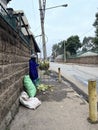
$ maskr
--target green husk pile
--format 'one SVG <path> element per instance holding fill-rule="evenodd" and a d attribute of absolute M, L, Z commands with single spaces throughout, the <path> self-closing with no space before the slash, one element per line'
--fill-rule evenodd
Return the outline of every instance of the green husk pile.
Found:
<path fill-rule="evenodd" d="M 40 62 L 39 63 L 39 69 L 42 70 L 48 70 L 50 65 L 49 66 L 49 62 L 47 61 L 42 61 Z"/>
<path fill-rule="evenodd" d="M 53 86 L 50 85 L 40 84 L 37 89 L 40 91 L 47 91 L 48 90 L 53 91 Z"/>

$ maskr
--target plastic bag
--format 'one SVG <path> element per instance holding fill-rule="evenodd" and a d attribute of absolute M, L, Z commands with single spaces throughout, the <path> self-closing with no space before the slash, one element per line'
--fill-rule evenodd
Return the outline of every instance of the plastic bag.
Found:
<path fill-rule="evenodd" d="M 30 96 L 28 97 L 34 97 L 36 94 L 36 88 L 32 81 L 33 80 L 31 80 L 29 75 L 25 75 L 24 78 L 24 86 L 28 95 Z"/>
<path fill-rule="evenodd" d="M 40 104 L 41 106 L 41 102 L 38 98 L 34 97 L 29 98 L 28 94 L 24 91 L 21 93 L 19 100 L 20 98 L 20 103 L 26 107 L 32 109 L 36 109 Z"/>

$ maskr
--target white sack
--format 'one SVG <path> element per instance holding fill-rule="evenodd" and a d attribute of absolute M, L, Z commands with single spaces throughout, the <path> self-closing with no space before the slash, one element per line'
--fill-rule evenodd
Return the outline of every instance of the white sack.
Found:
<path fill-rule="evenodd" d="M 21 104 L 22 104 L 28 108 L 32 109 L 36 109 L 40 104 L 41 106 L 41 102 L 38 98 L 34 97 L 31 97 L 29 98 L 28 94 L 24 91 L 23 91 L 20 96 L 20 100 Z"/>

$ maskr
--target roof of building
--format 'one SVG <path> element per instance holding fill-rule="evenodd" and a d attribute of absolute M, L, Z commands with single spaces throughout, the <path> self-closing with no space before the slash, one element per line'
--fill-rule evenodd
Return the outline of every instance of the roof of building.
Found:
<path fill-rule="evenodd" d="M 34 43 L 34 45 L 36 52 L 41 52 L 37 43 L 32 33 L 31 36 Z"/>
<path fill-rule="evenodd" d="M 86 52 L 78 56 L 78 57 L 82 57 L 91 56 L 98 56 L 98 53 L 93 52 L 89 51 L 87 52 Z"/>
<path fill-rule="evenodd" d="M 26 28 L 30 29 L 30 26 L 26 16 L 23 10 L 15 10 L 14 13 L 16 15 L 21 14 L 22 20 L 23 18 L 24 24 L 28 27 Z M 21 26 L 23 26 L 23 23 L 21 23 Z"/>
<path fill-rule="evenodd" d="M 59 59 L 63 59 L 63 54 L 62 54 L 60 55 L 59 55 L 55 58 L 56 60 Z"/>
<path fill-rule="evenodd" d="M 40 50 L 34 37 L 32 32 L 30 30 L 30 26 L 25 14 L 24 13 L 22 10 L 15 10 L 14 13 L 14 15 L 19 15 L 20 13 L 22 18 L 21 21 L 22 19 L 21 26 L 22 28 L 21 29 L 22 33 L 26 36 L 29 36 L 27 35 L 31 36 L 34 43 L 35 50 L 36 52 L 40 52 Z M 25 25 L 25 26 L 24 27 L 24 25 Z"/>

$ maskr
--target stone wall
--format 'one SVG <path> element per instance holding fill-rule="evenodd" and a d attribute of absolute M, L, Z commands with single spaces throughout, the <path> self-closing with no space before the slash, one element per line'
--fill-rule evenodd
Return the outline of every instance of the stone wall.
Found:
<path fill-rule="evenodd" d="M 0 130 L 5 130 L 6 128 L 14 117 L 17 111 L 18 111 L 19 103 L 19 97 L 20 93 L 23 88 L 23 76 L 28 73 L 28 63 L 30 55 L 30 51 L 29 47 L 25 43 L 13 29 L 0 17 Z"/>
<path fill-rule="evenodd" d="M 98 64 L 98 56 L 89 56 L 85 57 L 80 57 L 67 59 L 67 63 L 72 63 L 85 64 Z"/>

